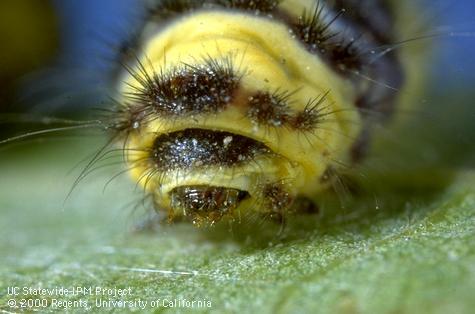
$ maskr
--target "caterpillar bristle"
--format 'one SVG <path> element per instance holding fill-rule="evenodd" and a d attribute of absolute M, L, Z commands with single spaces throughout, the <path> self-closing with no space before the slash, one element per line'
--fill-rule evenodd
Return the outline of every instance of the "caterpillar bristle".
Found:
<path fill-rule="evenodd" d="M 313 11 L 310 15 L 307 10 L 304 10 L 302 14 L 298 17 L 296 22 L 292 26 L 291 30 L 301 42 L 305 44 L 308 50 L 313 53 L 325 53 L 328 49 L 325 48 L 329 40 L 339 34 L 330 32 L 329 28 L 338 18 L 343 12 L 342 10 L 329 19 L 327 18 L 328 12 L 324 13 L 324 8 L 321 1 L 318 1 Z"/>

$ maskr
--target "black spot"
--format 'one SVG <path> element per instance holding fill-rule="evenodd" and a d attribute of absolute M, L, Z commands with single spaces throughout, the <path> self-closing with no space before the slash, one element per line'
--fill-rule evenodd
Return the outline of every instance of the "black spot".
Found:
<path fill-rule="evenodd" d="M 320 210 L 317 204 L 309 198 L 307 197 L 300 196 L 295 199 L 295 200 L 290 210 L 290 213 L 296 215 L 301 215 L 299 214 L 307 215 L 311 215 L 318 214 Z"/>
<path fill-rule="evenodd" d="M 299 112 L 293 117 L 293 118 L 291 122 L 293 128 L 300 131 L 313 131 L 318 123 L 318 117 L 311 111 L 303 110 L 305 111 Z"/>
<path fill-rule="evenodd" d="M 309 101 L 303 111 L 298 112 L 293 115 L 289 122 L 292 128 L 301 131 L 314 131 L 317 127 L 323 120 L 325 117 L 331 114 L 331 112 L 325 112 L 328 108 L 325 106 L 323 106 L 325 100 L 328 92 L 323 95 L 317 98 L 315 98 Z"/>
<path fill-rule="evenodd" d="M 176 168 L 205 167 L 211 165 L 217 165 L 234 166 L 254 159 L 257 155 L 270 154 L 271 150 L 261 143 L 247 137 L 227 132 L 207 130 L 205 129 L 187 129 L 167 134 L 163 134 L 156 138 L 151 153 L 151 157 L 157 169 L 167 170 Z"/>
<path fill-rule="evenodd" d="M 292 204 L 294 200 L 290 193 L 285 190 L 284 184 L 280 183 L 274 183 L 265 185 L 262 192 L 265 200 L 267 209 L 270 213 L 274 213 L 283 214 Z"/>
<path fill-rule="evenodd" d="M 265 92 L 259 92 L 249 97 L 248 102 L 249 109 L 248 107 L 247 115 L 253 123 L 277 127 L 283 126 L 289 122 L 291 110 L 288 101 L 291 94 L 287 92 L 278 93 L 278 91 L 272 94 Z"/>
<path fill-rule="evenodd" d="M 326 55 L 332 62 L 336 70 L 344 74 L 348 74 L 345 70 L 361 70 L 367 60 L 362 56 L 363 53 L 360 48 L 357 44 L 359 38 L 342 38 L 339 42 L 330 44 L 325 50 Z"/>

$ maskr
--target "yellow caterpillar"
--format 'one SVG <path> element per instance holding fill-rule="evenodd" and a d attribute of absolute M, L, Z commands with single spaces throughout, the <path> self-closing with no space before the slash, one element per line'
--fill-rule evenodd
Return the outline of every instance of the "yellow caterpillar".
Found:
<path fill-rule="evenodd" d="M 191 1 L 158 1 L 137 42 L 138 49 L 134 50 L 135 59 L 128 61 L 120 81 L 117 98 L 119 105 L 115 113 L 115 139 L 124 146 L 130 174 L 153 198 L 156 210 L 167 214 L 170 220 L 181 216 L 198 225 L 214 224 L 224 217 L 231 219 L 250 212 L 281 219 L 290 213 L 311 210 L 315 194 L 328 188 L 340 170 L 357 163 L 363 158 L 370 141 L 373 125 L 390 118 L 398 101 L 399 91 L 410 78 L 396 51 L 381 49 L 400 40 L 396 31 L 397 17 L 389 1 L 364 1 L 342 0 L 317 1 L 293 0 L 237 0 Z"/>

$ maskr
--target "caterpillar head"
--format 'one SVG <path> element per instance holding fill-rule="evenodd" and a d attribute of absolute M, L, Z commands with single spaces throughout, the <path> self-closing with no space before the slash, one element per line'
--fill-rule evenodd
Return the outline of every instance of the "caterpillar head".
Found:
<path fill-rule="evenodd" d="M 274 20 L 248 14 L 223 11 L 204 11 L 195 13 L 160 31 L 152 31 L 135 63 L 129 66 L 120 89 L 122 120 L 126 126 L 126 153 L 131 175 L 147 192 L 153 195 L 157 210 L 167 212 L 170 218 L 181 216 L 189 217 L 196 224 L 212 224 L 227 216 L 232 218 L 250 212 L 266 215 L 285 214 L 299 197 L 312 197 L 329 183 L 325 178 L 330 170 L 349 161 L 351 148 L 361 130 L 360 115 L 354 108 L 357 95 L 352 85 L 323 60 L 297 42 L 287 26 Z"/>

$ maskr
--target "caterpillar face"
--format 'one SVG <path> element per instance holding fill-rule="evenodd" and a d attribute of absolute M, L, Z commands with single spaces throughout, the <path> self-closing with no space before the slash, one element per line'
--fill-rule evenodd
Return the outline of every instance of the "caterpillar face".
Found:
<path fill-rule="evenodd" d="M 232 219 L 249 212 L 270 216 L 283 216 L 295 210 L 302 199 L 313 198 L 316 193 L 326 189 L 333 179 L 331 174 L 360 160 L 364 155 L 373 122 L 388 118 L 393 110 L 397 93 L 403 82 L 402 66 L 394 52 L 377 53 L 381 47 L 395 41 L 394 20 L 389 4 L 384 2 L 343 0 L 327 1 L 288 0 L 284 1 L 159 1 L 137 41 L 136 58 L 128 61 L 119 86 L 117 117 L 118 140 L 124 147 L 131 176 L 153 197 L 157 211 L 167 213 L 169 218 L 186 217 L 198 225 L 214 223 L 225 217 Z"/>

